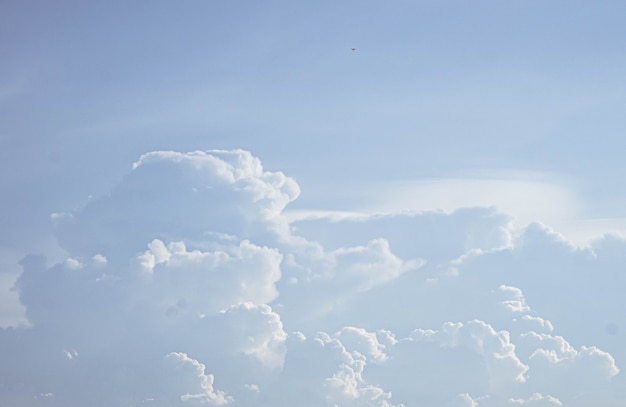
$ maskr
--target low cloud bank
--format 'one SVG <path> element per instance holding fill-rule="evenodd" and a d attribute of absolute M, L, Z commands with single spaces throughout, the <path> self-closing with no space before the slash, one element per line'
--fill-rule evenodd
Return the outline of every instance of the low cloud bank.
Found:
<path fill-rule="evenodd" d="M 626 326 L 623 295 L 626 240 L 607 235 L 581 250 L 544 224 L 530 223 L 518 235 L 510 229 L 511 218 L 492 208 L 467 208 L 449 213 L 427 212 L 294 221 L 283 210 L 300 195 L 299 185 L 283 173 L 265 171 L 260 160 L 245 150 L 228 151 L 152 152 L 141 157 L 124 180 L 109 195 L 89 200 L 79 211 L 52 214 L 59 243 L 69 254 L 66 260 L 53 265 L 37 254 L 24 257 L 16 288 L 30 324 L 0 330 L 0 398 L 8 405 L 51 406 L 115 405 L 350 406 L 588 406 L 622 406 L 626 401 L 626 381 L 620 368 L 626 364 L 623 337 Z"/>

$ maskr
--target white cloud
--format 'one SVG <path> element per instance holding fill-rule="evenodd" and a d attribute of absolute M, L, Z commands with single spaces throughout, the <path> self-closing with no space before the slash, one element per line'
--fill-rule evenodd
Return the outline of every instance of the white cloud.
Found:
<path fill-rule="evenodd" d="M 158 151 L 145 154 L 138 161 L 133 164 L 133 171 L 142 166 L 167 162 L 173 162 L 189 169 L 201 177 L 194 191 L 199 191 L 198 187 L 209 188 L 224 185 L 231 185 L 235 191 L 245 191 L 265 217 L 270 218 L 277 216 L 288 203 L 296 199 L 300 193 L 299 185 L 292 179 L 279 172 L 264 172 L 260 160 L 247 151 L 241 150 L 210 150 L 184 153 L 169 151 Z"/>
<path fill-rule="evenodd" d="M 28 321 L 25 316 L 25 307 L 20 303 L 17 291 L 13 288 L 17 277 L 11 273 L 0 272 L 0 329 L 10 327 L 19 327 L 28 325 Z"/>
<path fill-rule="evenodd" d="M 187 354 L 179 352 L 172 352 L 165 357 L 175 371 L 173 377 L 175 377 L 175 383 L 182 387 L 178 391 L 187 391 L 180 395 L 180 400 L 190 405 L 215 405 L 217 406 L 229 404 L 233 399 L 222 391 L 214 390 L 214 375 L 205 373 L 205 365 L 194 359 L 190 358 Z M 171 382 L 167 384 L 173 387 Z"/>
<path fill-rule="evenodd" d="M 367 384 L 362 377 L 364 365 L 363 360 L 356 360 L 350 365 L 342 364 L 338 371 L 334 373 L 332 377 L 325 380 L 325 389 L 327 393 L 326 397 L 329 402 L 336 405 L 355 406 L 371 406 L 384 407 L 391 406 L 387 400 L 391 398 L 391 394 L 386 392 L 381 388 L 376 386 Z"/>
<path fill-rule="evenodd" d="M 336 283 L 349 285 L 356 288 L 357 291 L 366 291 L 376 286 L 395 279 L 401 274 L 407 271 L 419 268 L 424 263 L 419 260 L 404 261 L 393 254 L 387 241 L 383 239 L 377 239 L 369 242 L 364 246 L 351 247 L 338 249 L 332 253 L 335 262 L 337 281 Z"/>
<path fill-rule="evenodd" d="M 267 305 L 255 305 L 248 302 L 232 306 L 222 312 L 220 318 L 224 319 L 224 335 L 228 338 L 229 346 L 233 347 L 235 352 L 240 352 L 256 359 L 269 369 L 279 369 L 283 366 L 286 348 L 285 343 L 287 335 L 284 331 L 280 316 Z"/>
<path fill-rule="evenodd" d="M 377 333 L 371 333 L 362 328 L 350 327 L 345 327 L 336 334 L 337 338 L 341 340 L 345 345 L 351 349 L 359 352 L 375 363 L 381 363 L 387 360 L 388 356 L 384 352 L 386 347 L 384 344 L 380 343 L 376 334 Z"/>
<path fill-rule="evenodd" d="M 273 395 L 278 400 L 304 406 L 332 405 L 390 407 L 395 406 L 400 407 L 404 404 L 392 404 L 393 395 L 378 385 L 372 384 L 365 376 L 368 363 L 384 363 L 384 356 L 381 352 L 382 345 L 374 338 L 376 334 L 353 328 L 346 328 L 332 335 L 322 331 L 309 339 L 300 333 L 292 335 L 288 343 L 288 349 L 285 366 L 282 376 L 282 388 L 292 388 L 296 391 L 287 394 Z"/>
<path fill-rule="evenodd" d="M 441 330 L 437 331 L 419 329 L 412 332 L 410 338 L 417 342 L 434 342 L 445 348 L 466 348 L 484 358 L 489 377 L 488 382 L 488 391 L 492 393 L 500 393 L 510 391 L 512 387 L 525 382 L 528 367 L 521 362 L 515 352 L 515 345 L 511 343 L 509 332 L 505 331 L 496 332 L 490 325 L 482 321 L 474 320 L 466 324 L 458 323 L 446 323 Z"/>
<path fill-rule="evenodd" d="M 479 404 L 478 404 L 477 400 L 473 399 L 469 394 L 465 393 L 464 393 L 457 396 L 459 397 L 450 403 L 450 407 L 478 407 Z"/>
<path fill-rule="evenodd" d="M 526 312 L 530 311 L 530 307 L 526 303 L 525 299 L 522 292 L 519 288 L 509 286 L 501 285 L 497 290 L 505 296 L 509 298 L 501 302 L 506 308 L 508 310 L 512 312 Z"/>
<path fill-rule="evenodd" d="M 488 178 L 457 178 L 385 183 L 372 189 L 378 191 L 376 196 L 369 197 L 368 202 L 375 202 L 367 207 L 368 211 L 390 212 L 443 210 L 449 212 L 466 207 L 495 207 L 501 212 L 513 215 L 521 226 L 533 221 L 558 222 L 577 217 L 581 210 L 579 200 L 570 188 L 546 181 L 546 177 L 540 178 L 535 174 L 518 174 L 511 178 L 504 174 L 499 178 L 492 175 Z"/>
<path fill-rule="evenodd" d="M 523 399 L 511 399 L 508 404 L 514 406 L 521 406 L 544 407 L 562 407 L 563 405 L 560 400 L 551 396 L 544 396 L 538 393 L 534 393 L 531 397 L 525 400 Z"/>
<path fill-rule="evenodd" d="M 107 261 L 106 257 L 100 254 L 97 254 L 92 257 L 93 262 L 97 264 L 105 265 L 107 262 Z"/>
<path fill-rule="evenodd" d="M 74 350 L 65 350 L 64 353 L 66 357 L 68 360 L 72 360 L 78 357 L 78 352 L 77 352 Z"/>
<path fill-rule="evenodd" d="M 473 249 L 487 250 L 508 245 L 511 239 L 511 216 L 498 212 L 493 208 L 462 208 L 449 213 L 438 211 L 362 214 L 357 216 L 335 217 L 331 214 L 313 218 L 303 217 L 287 209 L 286 215 L 292 222 L 294 233 L 324 243 L 324 247 L 342 247 L 358 245 L 365 240 L 383 238 L 390 242 L 393 251 L 404 258 L 419 256 L 438 262 L 456 258 Z"/>
<path fill-rule="evenodd" d="M 624 280 L 623 273 L 619 272 L 626 260 L 619 249 L 626 246 L 623 239 L 610 235 L 596 241 L 592 247 L 581 249 L 573 245 L 545 225 L 531 224 L 515 240 L 512 247 L 465 258 L 458 267 L 460 275 L 470 276 L 479 273 L 484 281 L 498 282 L 521 288 L 533 308 L 541 317 L 550 321 L 552 326 L 566 337 L 571 336 L 579 346 L 594 344 L 611 352 L 618 361 L 626 360 L 626 356 L 616 337 L 620 327 L 626 325 L 623 315 L 618 311 L 621 295 L 618 288 Z"/>
<path fill-rule="evenodd" d="M 516 229 L 521 228 L 532 222 L 541 222 L 556 228 L 570 241 L 581 247 L 588 246 L 595 239 L 609 233 L 626 236 L 626 217 L 599 218 L 595 216 L 589 203 L 584 200 L 579 185 L 570 179 L 550 173 L 492 170 L 490 171 L 471 171 L 472 177 L 458 177 L 397 181 L 387 181 L 383 183 L 372 183 L 360 187 L 358 193 L 352 193 L 353 206 L 348 210 L 301 210 L 287 211 L 291 221 L 330 219 L 335 221 L 348 219 L 355 220 L 366 218 L 377 213 L 395 214 L 408 213 L 437 212 L 451 213 L 459 209 L 472 207 L 495 208 L 498 212 L 508 214 L 512 219 L 512 224 Z"/>
<path fill-rule="evenodd" d="M 141 249 L 146 242 L 158 237 L 165 240 L 188 239 L 203 240 L 207 233 L 235 235 L 244 238 L 264 239 L 269 229 L 279 233 L 285 226 L 278 216 L 287 204 L 297 198 L 300 192 L 297 183 L 292 179 L 279 172 L 263 171 L 260 160 L 244 150 L 223 151 L 219 150 L 184 153 L 165 151 L 152 152 L 144 155 L 133 165 L 133 169 L 108 196 L 91 200 L 83 208 L 72 214 L 55 214 L 53 219 L 60 244 L 69 252 L 86 257 L 100 253 L 109 258 L 113 255 L 126 257 Z"/>
<path fill-rule="evenodd" d="M 137 257 L 139 271 L 146 287 L 146 301 L 155 303 L 156 307 L 162 307 L 176 314 L 180 312 L 193 312 L 197 314 L 210 314 L 242 302 L 269 303 L 279 295 L 274 284 L 281 278 L 280 264 L 283 256 L 276 250 L 257 246 L 246 240 L 236 245 L 231 244 L 214 251 L 188 250 L 184 242 L 171 242 L 167 246 L 160 240 L 156 239 L 148 244 L 148 250 Z"/>
<path fill-rule="evenodd" d="M 545 392 L 549 390 L 563 400 L 571 398 L 566 386 L 575 386 L 575 396 L 582 394 L 589 395 L 598 394 L 598 398 L 610 388 L 610 380 L 620 372 L 614 359 L 610 354 L 595 347 L 582 346 L 579 350 L 575 349 L 562 337 L 530 332 L 522 336 L 522 343 L 526 341 L 526 346 L 532 346 L 535 350 L 528 359 L 533 373 L 529 375 L 529 380 L 533 382 L 533 386 Z M 561 396 L 561 392 L 566 393 Z"/>
<path fill-rule="evenodd" d="M 71 215 L 55 217 L 59 239 L 68 252 L 67 258 L 50 266 L 42 256 L 27 256 L 16 286 L 31 327 L 0 330 L 0 398 L 20 406 L 40 394 L 53 393 L 55 402 L 69 407 L 147 404 L 161 406 L 203 404 L 223 405 L 376 406 L 426 405 L 487 407 L 507 405 L 576 405 L 594 398 L 612 407 L 623 404 L 621 366 L 625 360 L 621 335 L 625 322 L 619 311 L 625 241 L 618 236 L 605 236 L 582 250 L 545 225 L 534 222 L 515 234 L 510 217 L 493 209 L 467 208 L 448 213 L 428 212 L 290 221 L 283 208 L 299 195 L 296 182 L 282 174 L 264 171 L 258 158 L 239 150 L 184 153 L 156 152 L 142 156 L 130 174 L 106 197 L 93 199 Z"/>

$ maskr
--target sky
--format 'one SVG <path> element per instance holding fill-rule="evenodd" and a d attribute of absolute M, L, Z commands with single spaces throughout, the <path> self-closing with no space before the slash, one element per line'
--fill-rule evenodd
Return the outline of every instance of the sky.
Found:
<path fill-rule="evenodd" d="M 42 2 L 28 1 L 0 3 L 0 402 L 10 406 L 277 406 L 619 406 L 626 404 L 625 301 L 621 292 L 626 280 L 626 167 L 623 163 L 626 93 L 626 4 L 621 1 L 456 0 L 372 1 L 230 1 Z"/>

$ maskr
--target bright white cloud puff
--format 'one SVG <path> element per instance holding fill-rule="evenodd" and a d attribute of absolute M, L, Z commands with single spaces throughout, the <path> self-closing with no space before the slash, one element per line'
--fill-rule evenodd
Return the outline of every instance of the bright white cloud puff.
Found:
<path fill-rule="evenodd" d="M 175 405 L 180 404 L 178 401 L 188 402 L 189 405 L 224 405 L 232 402 L 232 398 L 219 391 L 215 391 L 213 387 L 214 381 L 214 376 L 205 374 L 205 366 L 184 353 L 172 352 L 165 356 L 166 360 L 171 363 L 171 367 L 175 372 L 169 376 L 166 386 L 171 387 L 179 386 L 183 389 L 188 386 L 187 390 L 180 390 L 174 391 L 174 398 L 169 401 Z M 185 394 L 184 391 L 191 391 Z"/>
<path fill-rule="evenodd" d="M 295 181 L 279 172 L 264 171 L 260 160 L 244 150 L 181 153 L 156 151 L 142 156 L 132 170 L 108 196 L 92 199 L 74 213 L 53 215 L 59 241 L 69 254 L 65 261 L 50 265 L 39 255 L 26 256 L 16 287 L 30 325 L 0 330 L 0 399 L 8 405 L 48 406 L 181 405 L 273 406 L 278 405 L 321 406 L 569 406 L 598 405 L 619 407 L 626 401 L 626 381 L 620 369 L 626 362 L 622 336 L 626 325 L 619 282 L 623 282 L 626 241 L 609 235 L 584 250 L 574 247 L 545 225 L 531 224 L 517 236 L 510 227 L 510 218 L 491 209 L 467 208 L 456 212 L 375 215 L 349 220 L 290 221 L 283 211 L 300 193 Z"/>
<path fill-rule="evenodd" d="M 208 232 L 235 235 L 241 238 L 256 237 L 260 240 L 267 233 L 267 229 L 279 229 L 275 222 L 277 217 L 286 205 L 298 197 L 300 191 L 296 182 L 282 173 L 263 171 L 260 160 L 246 151 L 240 150 L 228 151 L 212 150 L 184 153 L 159 151 L 145 154 L 133 165 L 133 169 L 109 195 L 89 202 L 78 212 L 67 214 L 57 214 L 53 216 L 59 241 L 68 251 L 86 256 L 101 253 L 108 257 L 133 254 L 154 238 L 165 240 L 192 239 L 202 241 Z"/>
<path fill-rule="evenodd" d="M 166 245 L 161 241 L 156 239 L 148 244 L 148 250 L 137 257 L 140 278 L 147 287 L 146 301 L 154 301 L 165 307 L 171 307 L 172 312 L 189 311 L 198 314 L 210 314 L 225 309 L 231 305 L 248 301 L 257 304 L 269 303 L 279 295 L 274 284 L 281 279 L 280 265 L 282 257 L 276 250 L 257 246 L 245 240 L 236 245 L 229 245 L 214 251 L 188 250 L 183 242 L 173 242 Z M 176 306 L 184 303 L 184 307 Z"/>

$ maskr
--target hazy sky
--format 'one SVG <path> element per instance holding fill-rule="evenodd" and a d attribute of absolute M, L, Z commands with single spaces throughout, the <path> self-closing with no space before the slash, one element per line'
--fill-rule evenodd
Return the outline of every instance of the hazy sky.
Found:
<path fill-rule="evenodd" d="M 244 1 L 35 2 L 27 0 L 0 4 L 0 327 L 0 398 L 17 406 L 182 405 L 495 406 L 622 406 L 626 399 L 624 335 L 626 328 L 620 289 L 626 264 L 626 167 L 623 158 L 626 147 L 626 4 L 622 1 Z"/>

